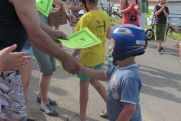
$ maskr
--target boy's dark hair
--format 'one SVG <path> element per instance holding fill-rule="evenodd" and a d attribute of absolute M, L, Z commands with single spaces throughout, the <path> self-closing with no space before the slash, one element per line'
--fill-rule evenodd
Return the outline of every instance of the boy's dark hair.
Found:
<path fill-rule="evenodd" d="M 88 0 L 89 2 L 94 4 L 98 4 L 98 0 Z M 80 0 L 81 3 L 82 1 L 83 5 L 86 1 L 87 0 Z"/>
<path fill-rule="evenodd" d="M 98 3 L 98 0 L 88 0 L 90 4 L 91 3 L 95 5 L 99 4 Z M 86 0 L 81 0 L 81 1 L 84 5 L 86 9 L 86 11 L 89 11 L 86 4 Z"/>

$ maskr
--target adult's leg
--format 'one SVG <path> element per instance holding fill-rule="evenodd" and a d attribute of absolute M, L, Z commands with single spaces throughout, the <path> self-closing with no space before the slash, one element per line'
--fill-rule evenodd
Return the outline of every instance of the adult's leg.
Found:
<path fill-rule="evenodd" d="M 51 116 L 58 116 L 58 113 L 57 112 L 52 105 L 56 105 L 56 102 L 49 99 L 48 96 L 48 89 L 50 81 L 54 71 L 55 71 L 56 64 L 55 63 L 55 58 L 44 53 L 39 50 L 35 47 L 33 45 L 33 51 L 34 55 L 36 58 L 42 74 L 39 81 L 40 81 L 39 84 L 39 93 L 37 97 L 37 102 L 40 103 L 41 103 L 40 109 L 47 114 Z"/>
<path fill-rule="evenodd" d="M 163 49 L 162 44 L 165 38 L 166 26 L 165 24 L 161 24 L 160 27 L 159 35 L 158 48 L 162 50 Z"/>
<path fill-rule="evenodd" d="M 42 74 L 39 81 L 39 92 L 38 96 L 42 99 L 43 103 L 48 104 L 49 103 L 48 96 L 48 89 L 49 85 L 52 75 L 44 75 Z"/>
<path fill-rule="evenodd" d="M 40 70 L 42 74 L 39 81 L 39 97 L 42 98 L 42 99 L 44 103 L 48 103 L 48 89 L 50 81 L 54 71 L 55 71 L 55 59 L 52 57 L 42 52 L 35 47 L 33 45 L 33 52 L 35 57 L 36 57 L 38 64 L 40 68 Z"/>

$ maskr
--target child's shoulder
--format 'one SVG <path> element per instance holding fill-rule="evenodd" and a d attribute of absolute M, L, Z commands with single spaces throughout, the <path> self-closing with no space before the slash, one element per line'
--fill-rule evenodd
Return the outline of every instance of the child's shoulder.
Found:
<path fill-rule="evenodd" d="M 128 76 L 129 77 L 134 76 L 136 75 L 134 74 L 139 72 L 139 65 L 137 64 L 133 64 L 126 67 L 122 68 L 120 68 L 120 72 L 123 73 L 124 76 Z"/>

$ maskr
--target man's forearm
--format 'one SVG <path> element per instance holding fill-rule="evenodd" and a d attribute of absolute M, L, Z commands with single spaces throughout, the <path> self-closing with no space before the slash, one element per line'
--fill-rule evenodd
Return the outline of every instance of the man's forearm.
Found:
<path fill-rule="evenodd" d="M 168 17 L 169 14 L 165 11 L 167 10 L 163 10 L 163 12 L 166 18 L 167 17 Z"/>
<path fill-rule="evenodd" d="M 159 10 L 155 12 L 156 17 L 157 16 L 162 12 L 163 8 L 160 8 Z"/>
<path fill-rule="evenodd" d="M 34 45 L 41 50 L 46 53 L 56 57 L 57 58 L 61 60 L 65 58 L 63 57 L 66 57 L 67 53 L 56 44 L 46 32 L 42 31 L 38 33 L 33 33 L 28 36 L 31 38 L 31 39 Z"/>
<path fill-rule="evenodd" d="M 49 34 L 53 33 L 54 30 L 49 26 L 42 22 L 41 21 L 40 25 L 43 30 Z"/>

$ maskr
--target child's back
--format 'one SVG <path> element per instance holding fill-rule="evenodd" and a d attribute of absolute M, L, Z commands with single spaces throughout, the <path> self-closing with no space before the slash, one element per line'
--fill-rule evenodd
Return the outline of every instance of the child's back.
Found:
<path fill-rule="evenodd" d="M 88 12 L 80 18 L 80 20 L 77 25 L 76 30 L 77 31 L 85 27 L 88 27 L 91 31 L 93 33 L 103 42 L 100 44 L 99 45 L 84 49 L 81 49 L 80 56 L 80 61 L 83 65 L 88 66 L 94 66 L 104 62 L 105 58 L 105 44 L 107 32 L 109 31 L 110 27 L 110 23 L 109 16 L 103 11 L 99 9 L 95 10 L 92 10 Z"/>

